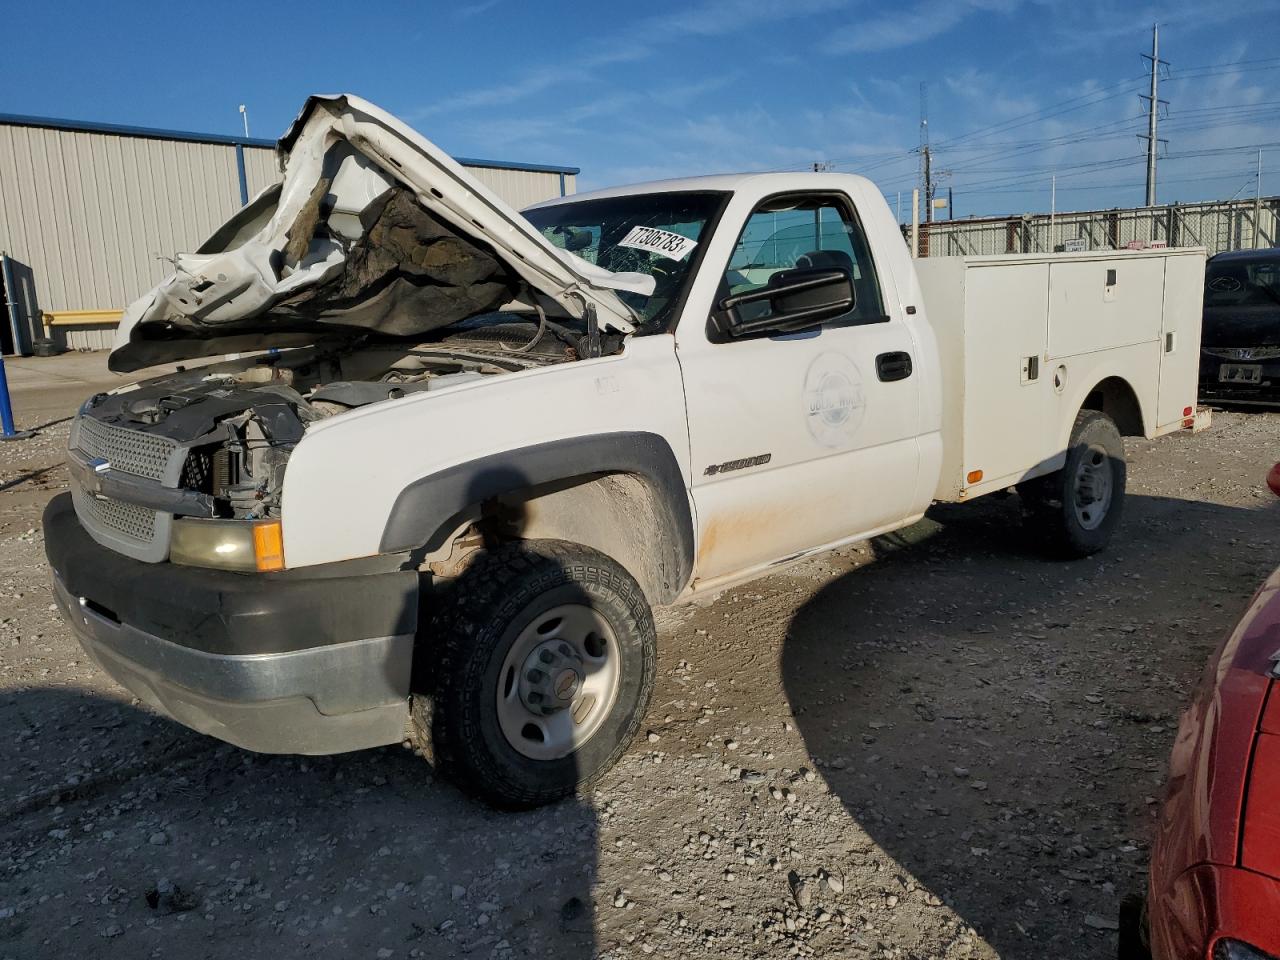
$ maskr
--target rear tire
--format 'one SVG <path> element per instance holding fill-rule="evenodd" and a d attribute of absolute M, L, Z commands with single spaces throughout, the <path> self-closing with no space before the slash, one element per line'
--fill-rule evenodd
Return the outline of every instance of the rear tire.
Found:
<path fill-rule="evenodd" d="M 411 740 L 434 760 L 438 769 L 466 791 L 495 806 L 512 809 L 537 807 L 591 787 L 620 757 L 636 735 L 650 700 L 656 673 L 656 635 L 649 607 L 638 584 L 619 564 L 595 550 L 559 541 L 531 541 L 503 546 L 478 559 L 445 588 L 419 655 L 419 685 L 411 717 Z"/>
<path fill-rule="evenodd" d="M 1077 416 L 1071 435 L 1065 464 L 1061 470 L 1017 485 L 1023 499 L 1030 528 L 1043 540 L 1051 553 L 1066 558 L 1081 558 L 1102 550 L 1108 543 L 1121 517 L 1126 485 L 1126 467 L 1123 441 L 1115 424 L 1105 413 L 1083 409 Z"/>

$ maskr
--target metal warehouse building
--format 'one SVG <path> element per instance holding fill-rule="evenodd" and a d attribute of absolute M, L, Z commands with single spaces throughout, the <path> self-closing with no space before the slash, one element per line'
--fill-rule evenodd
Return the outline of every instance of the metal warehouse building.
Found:
<path fill-rule="evenodd" d="M 194 250 L 246 201 L 279 177 L 275 162 L 274 141 L 0 114 L 0 246 L 5 310 L 0 316 L 0 354 L 30 352 L 33 340 L 47 334 L 68 349 L 108 349 L 122 308 L 169 273 L 168 256 Z M 475 177 L 516 208 L 575 191 L 578 168 L 457 158 Z"/>

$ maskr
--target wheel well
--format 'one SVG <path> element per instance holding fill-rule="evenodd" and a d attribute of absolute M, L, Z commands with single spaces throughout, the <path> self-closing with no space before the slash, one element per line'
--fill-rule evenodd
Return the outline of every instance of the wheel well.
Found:
<path fill-rule="evenodd" d="M 691 555 L 691 544 L 684 544 L 680 529 L 655 484 L 643 475 L 618 472 L 583 476 L 525 488 L 498 495 L 475 506 L 470 513 L 476 518 L 471 533 L 478 532 L 486 545 L 515 540 L 559 540 L 584 545 L 600 551 L 619 563 L 636 579 L 651 604 L 671 603 L 683 588 L 689 574 L 687 555 Z M 468 534 L 461 531 L 458 540 L 465 540 Z"/>
<path fill-rule="evenodd" d="M 1110 417 L 1115 423 L 1122 436 L 1144 436 L 1144 431 L 1141 407 L 1134 391 L 1128 382 L 1120 377 L 1109 377 L 1095 386 L 1085 398 L 1081 408 L 1100 411 Z"/>

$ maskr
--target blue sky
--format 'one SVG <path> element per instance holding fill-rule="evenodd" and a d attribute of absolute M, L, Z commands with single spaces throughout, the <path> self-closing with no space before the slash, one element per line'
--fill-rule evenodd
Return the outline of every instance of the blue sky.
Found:
<path fill-rule="evenodd" d="M 237 104 L 247 103 L 253 136 L 278 137 L 310 92 L 355 92 L 398 114 L 453 154 L 581 166 L 580 189 L 645 179 L 748 169 L 802 169 L 819 160 L 873 177 L 893 203 L 917 181 L 921 81 L 928 83 L 929 123 L 941 191 L 954 188 L 956 215 L 1048 210 L 1051 177 L 1056 174 L 1058 210 L 1138 205 L 1144 189 L 1142 77 L 1152 21 L 1162 22 L 1161 55 L 1172 63 L 1160 94 L 1171 102 L 1160 132 L 1170 140 L 1160 168 L 1160 202 L 1252 196 L 1258 144 L 1265 144 L 1263 192 L 1280 194 L 1280 1 L 1117 3 L 1028 0 L 908 0 L 890 5 L 857 0 L 693 0 L 616 5 L 474 0 L 470 2 L 165 5 L 133 2 L 70 4 L 52 2 L 8 6 L 6 54 L 0 60 L 0 111 L 223 133 L 241 132 Z"/>

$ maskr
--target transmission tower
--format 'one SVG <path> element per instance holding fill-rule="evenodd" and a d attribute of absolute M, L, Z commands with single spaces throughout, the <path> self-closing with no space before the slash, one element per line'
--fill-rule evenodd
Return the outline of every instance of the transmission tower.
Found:
<path fill-rule="evenodd" d="M 1150 79 L 1149 94 L 1139 95 L 1141 99 L 1146 100 L 1148 109 L 1148 134 L 1138 134 L 1139 138 L 1147 140 L 1146 199 L 1146 206 L 1151 207 L 1156 205 L 1156 183 L 1158 150 L 1160 142 L 1167 144 L 1167 140 L 1158 138 L 1157 133 L 1160 105 L 1168 106 L 1168 101 L 1159 99 L 1158 92 L 1160 69 L 1161 65 L 1168 66 L 1168 62 L 1159 58 L 1159 41 L 1158 24 L 1153 24 L 1152 39 L 1152 51 L 1150 55 L 1142 54 L 1143 59 L 1149 61 L 1150 69 Z"/>

